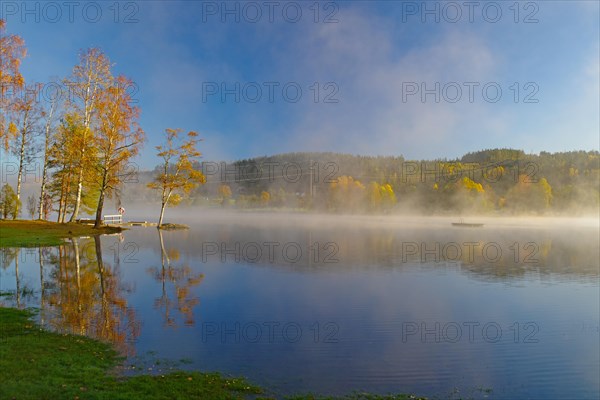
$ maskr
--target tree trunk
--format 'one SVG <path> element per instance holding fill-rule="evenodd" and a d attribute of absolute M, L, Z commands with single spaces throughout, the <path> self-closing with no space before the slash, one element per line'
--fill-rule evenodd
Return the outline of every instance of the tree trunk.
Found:
<path fill-rule="evenodd" d="M 48 152 L 49 143 L 50 135 L 50 130 L 53 116 L 56 105 L 53 103 L 50 109 L 49 114 L 46 121 L 45 132 L 44 156 L 44 160 L 42 177 L 40 198 L 39 213 L 39 218 L 40 220 L 44 219 L 44 199 L 47 176 L 48 162 L 49 155 Z"/>
<path fill-rule="evenodd" d="M 69 201 L 69 197 L 71 190 L 71 175 L 70 172 L 67 178 L 65 190 L 64 205 L 64 207 L 60 223 L 64 223 L 66 218 Z"/>
<path fill-rule="evenodd" d="M 61 195 L 59 199 L 59 206 L 57 222 L 60 223 L 61 223 L 61 219 L 63 218 L 63 213 L 64 215 L 65 209 L 63 208 L 64 200 L 64 185 L 65 184 L 61 185 Z"/>
<path fill-rule="evenodd" d="M 47 146 L 48 148 L 47 141 L 45 147 L 44 163 L 42 176 L 41 189 L 39 203 L 39 218 L 40 220 L 44 219 L 45 209 L 44 210 L 45 197 L 46 183 L 47 179 L 48 159 L 48 151 Z"/>
<path fill-rule="evenodd" d="M 47 167 L 44 164 L 43 171 L 42 182 L 41 187 L 39 211 L 39 218 L 40 220 L 44 219 L 44 204 L 46 180 Z"/>
<path fill-rule="evenodd" d="M 63 212 L 63 201 L 65 190 L 65 188 L 64 177 L 61 177 L 60 188 L 60 192 L 59 203 L 58 212 L 57 223 L 60 223 Z"/>
<path fill-rule="evenodd" d="M 82 187 L 83 177 L 83 166 L 81 166 L 79 170 L 76 199 L 75 206 L 74 210 L 69 222 L 74 222 L 76 219 L 78 215 L 81 201 Z M 81 163 L 83 163 L 83 155 L 82 153 L 82 158 Z"/>
<path fill-rule="evenodd" d="M 172 190 L 167 191 L 167 189 L 163 188 L 162 200 L 161 211 L 157 227 L 159 230 L 162 224 L 164 213 L 165 208 L 169 201 L 172 193 Z"/>
<path fill-rule="evenodd" d="M 90 111 L 88 109 L 89 104 L 86 104 L 85 109 L 84 127 L 84 131 L 82 143 L 82 148 L 81 152 L 77 191 L 75 207 L 72 215 L 69 222 L 74 222 L 78 215 L 80 207 L 82 191 L 83 175 L 86 145 L 87 137 L 89 132 L 91 119 Z M 88 97 L 89 95 L 89 85 L 87 89 Z M 94 93 L 96 91 L 94 87 Z"/>
<path fill-rule="evenodd" d="M 108 168 L 104 168 L 104 170 L 100 190 L 98 206 L 96 212 L 96 217 L 95 221 L 94 228 L 99 228 L 101 224 L 102 218 L 101 220 L 102 213 L 105 194 L 107 184 L 108 174 Z"/>
<path fill-rule="evenodd" d="M 157 227 L 159 230 L 162 224 L 164 214 L 165 206 L 166 208 L 166 203 L 164 202 L 162 202 L 161 206 L 161 210 L 159 219 Z"/>
<path fill-rule="evenodd" d="M 61 218 L 62 214 L 62 195 L 61 193 L 61 198 L 59 200 L 59 206 L 57 218 L 57 223 L 60 223 Z"/>
<path fill-rule="evenodd" d="M 25 150 L 25 140 L 26 136 L 25 133 L 25 129 L 27 118 L 25 117 L 24 121 L 24 125 L 21 134 L 21 144 L 20 148 L 18 177 L 17 188 L 17 194 L 16 192 L 17 198 L 16 211 L 14 215 L 13 214 L 13 219 L 16 219 L 20 212 L 20 198 L 22 179 L 23 166 L 24 162 Z"/>
<path fill-rule="evenodd" d="M 96 214 L 94 226 L 96 229 L 100 227 L 102 223 L 102 214 L 104 199 L 104 191 L 101 191 L 100 193 L 98 205 L 96 212 Z"/>

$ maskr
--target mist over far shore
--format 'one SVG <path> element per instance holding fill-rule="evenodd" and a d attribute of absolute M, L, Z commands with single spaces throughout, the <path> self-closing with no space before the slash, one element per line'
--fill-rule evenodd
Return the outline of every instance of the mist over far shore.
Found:
<path fill-rule="evenodd" d="M 494 149 L 468 153 L 456 160 L 407 160 L 402 157 L 377 157 L 330 153 L 289 153 L 230 162 L 197 161 L 194 167 L 203 172 L 206 181 L 183 196 L 180 205 L 167 207 L 166 218 L 175 221 L 176 210 L 185 210 L 183 214 L 198 213 L 223 216 L 235 210 L 245 213 L 271 214 L 366 215 L 369 219 L 434 215 L 455 220 L 491 217 L 514 218 L 520 217 L 577 218 L 600 218 L 600 155 L 597 151 L 527 154 L 521 150 L 507 149 Z M 127 172 L 135 172 L 106 203 L 105 215 L 115 214 L 120 205 L 126 209 L 125 220 L 138 219 L 154 221 L 160 208 L 159 194 L 146 186 L 155 178 L 157 171 L 140 171 L 134 163 L 127 165 Z M 32 167 L 24 176 L 22 202 L 29 196 L 39 196 L 39 171 Z M 4 180 L 10 183 L 13 170 L 4 165 Z"/>
<path fill-rule="evenodd" d="M 501 215 L 470 215 L 466 216 L 452 215 L 417 215 L 408 211 L 391 214 L 337 214 L 308 211 L 270 210 L 247 210 L 211 208 L 192 206 L 182 206 L 175 208 L 171 208 L 166 211 L 165 222 L 169 223 L 186 224 L 193 228 L 196 224 L 251 225 L 257 226 L 264 225 L 301 226 L 313 229 L 326 229 L 335 226 L 353 226 L 359 228 L 400 228 L 405 229 L 423 227 L 450 227 L 452 223 L 462 221 L 466 223 L 483 223 L 485 228 L 491 226 L 504 229 L 521 228 L 546 228 L 550 227 L 585 228 L 600 228 L 600 219 L 598 214 L 592 214 L 576 216 L 562 215 L 529 216 Z M 140 207 L 128 208 L 123 220 L 130 221 L 145 221 L 152 222 L 157 219 L 159 204 L 151 205 L 147 204 Z"/>

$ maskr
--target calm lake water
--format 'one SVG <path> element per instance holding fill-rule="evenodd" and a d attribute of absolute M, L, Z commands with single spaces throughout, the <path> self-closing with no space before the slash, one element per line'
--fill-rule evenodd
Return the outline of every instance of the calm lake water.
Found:
<path fill-rule="evenodd" d="M 239 214 L 188 215 L 184 212 L 170 221 L 187 223 L 192 229 L 159 233 L 155 228 L 133 228 L 120 235 L 72 240 L 59 247 L 38 249 L 2 249 L 0 284 L 2 304 L 40 307 L 39 321 L 48 328 L 93 336 L 113 342 L 128 358 L 129 374 L 141 369 L 158 373 L 173 367 L 242 375 L 278 394 L 302 393 L 344 394 L 356 389 L 379 393 L 406 392 L 441 398 L 463 397 L 511 399 L 599 398 L 600 394 L 599 281 L 599 229 L 597 220 L 487 219 L 483 228 L 458 228 L 450 225 L 451 219 Z"/>

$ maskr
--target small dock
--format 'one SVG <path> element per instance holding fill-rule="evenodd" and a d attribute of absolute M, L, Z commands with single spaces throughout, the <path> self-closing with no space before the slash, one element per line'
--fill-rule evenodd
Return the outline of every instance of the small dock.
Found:
<path fill-rule="evenodd" d="M 152 227 L 157 227 L 157 223 L 144 221 L 127 221 L 129 222 L 125 222 L 121 225 L 132 226 Z"/>
<path fill-rule="evenodd" d="M 156 227 L 157 223 L 153 222 L 143 221 L 123 221 L 122 216 L 120 215 L 105 215 L 102 221 L 103 225 L 120 227 L 131 226 L 152 227 Z M 95 220 L 90 218 L 80 218 L 76 222 L 82 224 L 94 225 Z"/>

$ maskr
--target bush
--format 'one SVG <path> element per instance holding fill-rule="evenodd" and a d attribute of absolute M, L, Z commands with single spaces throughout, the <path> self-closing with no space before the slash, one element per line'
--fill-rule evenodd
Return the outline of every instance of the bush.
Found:
<path fill-rule="evenodd" d="M 0 213 L 3 219 L 10 217 L 15 220 L 17 216 L 21 207 L 21 203 L 16 194 L 12 188 L 9 184 L 5 184 L 0 191 Z"/>

